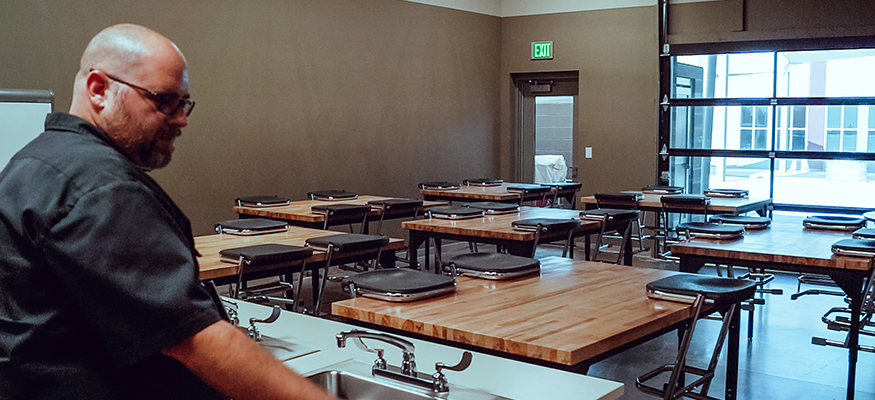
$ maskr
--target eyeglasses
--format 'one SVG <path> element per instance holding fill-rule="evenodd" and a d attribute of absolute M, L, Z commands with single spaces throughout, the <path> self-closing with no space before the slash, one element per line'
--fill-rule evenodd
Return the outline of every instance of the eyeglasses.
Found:
<path fill-rule="evenodd" d="M 189 98 L 173 93 L 159 93 L 122 80 L 109 74 L 104 71 L 105 75 L 112 80 L 142 91 L 148 95 L 155 101 L 157 109 L 164 114 L 171 116 L 176 114 L 181 107 L 187 117 L 189 116 L 195 104 L 195 102 Z"/>

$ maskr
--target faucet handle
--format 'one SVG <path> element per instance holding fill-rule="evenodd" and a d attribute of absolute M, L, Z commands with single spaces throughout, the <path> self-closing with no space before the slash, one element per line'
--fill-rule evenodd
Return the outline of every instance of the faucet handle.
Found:
<path fill-rule="evenodd" d="M 257 341 L 261 340 L 262 336 L 260 332 L 257 328 L 255 324 L 258 323 L 271 323 L 277 320 L 281 313 L 281 308 L 275 304 L 271 314 L 268 318 L 261 320 L 254 317 L 251 317 L 249 321 L 250 325 L 247 330 L 250 337 Z"/>
<path fill-rule="evenodd" d="M 464 351 L 461 361 L 457 365 L 453 366 L 448 366 L 441 362 L 437 362 L 435 365 L 436 374 L 440 374 L 443 369 L 460 372 L 466 369 L 470 366 L 472 359 L 472 353 L 468 351 Z"/>

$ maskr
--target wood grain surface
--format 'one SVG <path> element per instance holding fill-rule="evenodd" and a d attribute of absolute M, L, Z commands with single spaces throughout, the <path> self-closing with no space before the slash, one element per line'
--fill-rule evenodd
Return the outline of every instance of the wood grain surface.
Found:
<path fill-rule="evenodd" d="M 401 226 L 406 229 L 431 233 L 438 233 L 515 241 L 534 241 L 534 232 L 514 230 L 512 223 L 518 219 L 541 218 L 555 218 L 559 219 L 574 218 L 579 218 L 581 211 L 575 210 L 551 208 L 529 207 L 521 207 L 519 212 L 509 214 L 489 215 L 472 219 L 454 220 L 440 219 L 436 218 L 404 221 Z M 599 222 L 591 220 L 582 220 L 580 230 L 597 229 Z"/>
<path fill-rule="evenodd" d="M 222 261 L 219 252 L 226 249 L 260 244 L 273 243 L 298 246 L 304 246 L 308 238 L 312 238 L 345 233 L 334 231 L 304 228 L 302 227 L 290 226 L 287 232 L 248 236 L 243 236 L 228 234 L 222 234 L 208 235 L 195 237 L 195 246 L 198 252 L 202 255 L 199 260 L 201 280 L 220 278 L 237 274 L 237 264 L 228 262 Z M 404 239 L 392 239 L 384 249 L 398 250 L 404 248 Z M 306 262 L 324 261 L 327 255 L 324 251 L 316 250 Z M 278 264 L 264 267 L 261 269 L 274 269 L 288 266 L 288 264 Z"/>
<path fill-rule="evenodd" d="M 367 205 L 369 201 L 392 199 L 393 197 L 366 195 L 361 195 L 354 199 L 325 201 L 327 200 L 308 200 L 292 201 L 289 205 L 268 207 L 234 207 L 235 213 L 290 221 L 299 221 L 309 223 L 320 223 L 325 221 L 324 215 L 311 212 L 313 206 L 323 205 L 342 204 Z M 423 205 L 424 208 L 446 204 L 446 202 L 440 201 L 426 201 Z M 373 209 L 369 214 L 369 219 L 380 216 L 380 209 Z"/>
<path fill-rule="evenodd" d="M 493 281 L 459 277 L 455 294 L 409 303 L 392 303 L 362 297 L 332 303 L 332 314 L 351 319 L 496 351 L 570 366 L 581 363 L 689 318 L 691 314 L 690 305 L 650 299 L 645 294 L 645 284 L 677 272 L 550 257 L 542 260 L 542 273 L 532 277 L 506 281 Z"/>

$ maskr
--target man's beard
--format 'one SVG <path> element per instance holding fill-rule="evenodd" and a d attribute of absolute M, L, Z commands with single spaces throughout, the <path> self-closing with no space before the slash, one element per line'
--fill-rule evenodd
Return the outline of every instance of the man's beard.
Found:
<path fill-rule="evenodd" d="M 168 165 L 171 160 L 173 149 L 171 139 L 180 136 L 180 128 L 163 126 L 157 130 L 147 127 L 127 112 L 128 111 L 121 107 L 116 109 L 107 117 L 103 128 L 113 140 L 134 163 L 147 170 L 152 170 L 162 168 Z M 162 141 L 171 141 L 169 148 L 161 148 Z"/>

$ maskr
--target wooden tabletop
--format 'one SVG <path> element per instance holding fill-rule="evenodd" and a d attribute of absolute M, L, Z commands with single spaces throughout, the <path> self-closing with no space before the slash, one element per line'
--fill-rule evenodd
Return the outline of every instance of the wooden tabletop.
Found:
<path fill-rule="evenodd" d="M 457 290 L 454 294 L 408 303 L 393 303 L 361 297 L 332 303 L 332 314 L 351 319 L 508 354 L 570 366 L 591 360 L 614 349 L 669 327 L 692 316 L 690 305 L 650 299 L 645 294 L 645 284 L 677 272 L 550 257 L 543 259 L 540 276 L 504 281 L 483 280 L 461 277 L 457 278 Z"/>
<path fill-rule="evenodd" d="M 709 214 L 739 214 L 751 211 L 765 211 L 767 207 L 772 204 L 772 198 L 758 198 L 754 197 L 734 198 L 712 197 L 708 208 Z M 661 203 L 662 194 L 657 194 L 643 193 L 643 197 L 638 203 L 638 209 L 646 211 L 660 211 L 662 206 Z M 594 206 L 596 201 L 594 196 L 585 196 L 580 199 L 582 203 L 588 206 Z M 622 193 L 642 193 L 639 191 L 625 191 Z"/>
<path fill-rule="evenodd" d="M 831 245 L 839 240 L 852 237 L 852 232 L 808 229 L 803 227 L 802 217 L 792 217 L 782 216 L 776 218 L 769 228 L 762 230 L 747 230 L 742 238 L 734 240 L 717 240 L 695 239 L 674 244 L 671 248 L 672 254 L 680 256 L 688 255 L 741 260 L 766 264 L 772 264 L 773 269 L 780 269 L 782 265 L 793 265 L 832 269 L 846 269 L 868 271 L 871 267 L 871 258 L 836 256 L 832 254 Z"/>
<path fill-rule="evenodd" d="M 436 233 L 514 241 L 534 241 L 534 232 L 514 230 L 512 224 L 515 220 L 534 218 L 555 218 L 559 219 L 572 218 L 579 218 L 580 214 L 579 210 L 533 207 L 520 207 L 520 211 L 515 213 L 491 215 L 469 219 L 455 220 L 432 218 L 404 221 L 402 227 L 409 230 L 430 233 Z M 588 220 L 581 220 L 581 229 L 596 229 L 599 225 L 598 221 Z"/>
<path fill-rule="evenodd" d="M 283 206 L 261 207 L 234 206 L 234 211 L 239 214 L 277 219 L 293 222 L 301 222 L 310 224 L 323 223 L 326 217 L 322 214 L 313 213 L 311 210 L 313 206 L 339 204 L 367 205 L 369 201 L 392 199 L 393 197 L 366 195 L 361 195 L 354 199 L 325 201 L 327 200 L 307 200 L 293 201 L 288 205 Z M 426 201 L 423 205 L 424 208 L 440 205 L 445 205 L 447 202 L 439 201 Z M 375 208 L 369 213 L 369 217 L 378 217 L 380 214 L 380 210 Z"/>
<path fill-rule="evenodd" d="M 291 226 L 286 232 L 261 235 L 243 236 L 228 234 L 216 234 L 195 237 L 195 246 L 198 252 L 202 255 L 199 259 L 201 280 L 214 279 L 237 275 L 237 264 L 222 261 L 219 252 L 225 249 L 268 243 L 273 243 L 298 246 L 304 246 L 308 238 L 321 237 L 336 234 L 344 234 L 340 232 Z M 404 247 L 404 239 L 391 239 L 385 249 L 397 250 Z M 307 262 L 325 261 L 327 254 L 323 251 L 315 250 Z M 283 267 L 283 265 L 273 265 L 265 268 L 273 269 Z"/>

